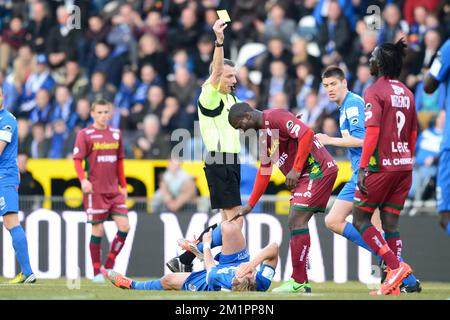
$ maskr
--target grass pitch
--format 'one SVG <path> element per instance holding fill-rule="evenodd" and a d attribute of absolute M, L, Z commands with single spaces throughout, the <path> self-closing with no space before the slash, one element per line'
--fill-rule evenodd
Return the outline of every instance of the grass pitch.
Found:
<path fill-rule="evenodd" d="M 274 282 L 268 292 L 235 293 L 231 292 L 195 292 L 173 291 L 145 291 L 123 290 L 115 287 L 107 281 L 103 284 L 95 284 L 87 279 L 81 279 L 79 284 L 69 282 L 65 279 L 47 280 L 39 280 L 34 284 L 28 284 L 12 285 L 5 283 L 8 279 L 0 278 L 0 299 L 5 300 L 446 300 L 450 299 L 450 283 L 432 282 L 422 282 L 422 293 L 404 294 L 397 296 L 371 297 L 368 293 L 372 290 L 362 283 L 354 281 L 343 284 L 337 284 L 333 282 L 311 283 L 313 293 L 309 295 L 303 294 L 282 294 L 269 292 L 280 284 Z"/>

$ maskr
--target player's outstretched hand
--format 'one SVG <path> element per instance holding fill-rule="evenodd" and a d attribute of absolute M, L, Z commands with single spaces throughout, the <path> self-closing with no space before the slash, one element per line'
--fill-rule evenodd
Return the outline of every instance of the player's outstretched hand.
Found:
<path fill-rule="evenodd" d="M 357 185 L 359 189 L 362 194 L 367 196 L 368 194 L 368 192 L 365 181 L 366 177 L 366 172 L 364 169 L 360 168 L 358 171 L 357 181 Z"/>
<path fill-rule="evenodd" d="M 229 220 L 230 222 L 235 220 L 241 217 L 243 217 L 249 213 L 250 213 L 253 208 L 248 204 L 245 205 L 245 206 L 240 209 L 234 217 Z"/>
<path fill-rule="evenodd" d="M 301 173 L 294 170 L 294 169 L 290 169 L 292 170 L 286 175 L 286 179 L 285 183 L 289 190 L 292 190 L 296 186 Z"/>
<path fill-rule="evenodd" d="M 326 134 L 320 133 L 316 134 L 315 136 L 319 142 L 323 145 L 328 145 L 330 141 L 330 137 Z"/>

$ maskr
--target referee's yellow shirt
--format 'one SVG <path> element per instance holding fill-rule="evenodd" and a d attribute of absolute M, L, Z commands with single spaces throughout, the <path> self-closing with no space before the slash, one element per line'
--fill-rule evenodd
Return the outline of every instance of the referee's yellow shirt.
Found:
<path fill-rule="evenodd" d="M 232 94 L 223 94 L 219 92 L 218 88 L 214 88 L 209 79 L 203 84 L 198 101 L 198 108 L 199 122 L 202 138 L 206 148 L 209 152 L 213 151 L 217 152 L 234 153 L 240 153 L 240 144 L 239 131 L 233 128 L 228 121 L 228 116 L 231 106 L 237 102 L 242 102 Z"/>

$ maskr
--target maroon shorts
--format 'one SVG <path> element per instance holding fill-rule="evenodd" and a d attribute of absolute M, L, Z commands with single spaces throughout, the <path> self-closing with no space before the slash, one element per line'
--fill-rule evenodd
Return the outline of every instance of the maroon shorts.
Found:
<path fill-rule="evenodd" d="M 403 207 L 412 183 L 412 171 L 398 171 L 396 172 L 369 172 L 366 177 L 366 185 L 368 192 L 368 196 L 364 195 L 356 188 L 354 200 L 354 205 L 362 210 L 373 213 L 377 207 L 378 209 L 396 214 L 400 214 Z"/>
<path fill-rule="evenodd" d="M 113 215 L 125 216 L 129 213 L 125 202 L 125 198 L 122 193 L 118 192 L 119 193 L 98 194 L 100 193 L 86 194 L 84 196 L 84 203 L 88 219 L 88 223 L 98 223 L 110 220 Z"/>
<path fill-rule="evenodd" d="M 296 210 L 302 211 L 325 212 L 329 198 L 330 198 L 335 181 L 337 177 L 337 172 L 326 176 L 319 179 L 311 180 L 307 177 L 300 177 L 299 181 L 294 189 L 291 193 L 290 203 L 292 208 Z"/>

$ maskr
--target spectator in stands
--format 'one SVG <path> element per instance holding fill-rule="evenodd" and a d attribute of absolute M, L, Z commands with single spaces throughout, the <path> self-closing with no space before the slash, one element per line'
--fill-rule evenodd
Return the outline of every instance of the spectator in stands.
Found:
<path fill-rule="evenodd" d="M 161 132 L 166 135 L 170 136 L 173 131 L 177 129 L 186 125 L 186 121 L 183 121 L 185 116 L 180 108 L 180 104 L 178 100 L 175 96 L 167 96 L 164 101 L 164 107 L 163 107 L 160 119 L 161 121 Z"/>
<path fill-rule="evenodd" d="M 32 73 L 34 73 L 36 69 L 36 59 L 29 45 L 26 44 L 19 48 L 17 57 L 13 63 L 13 70 L 10 75 L 11 79 L 10 82 L 13 83 L 16 90 L 19 95 L 23 94 L 22 93 L 23 87 L 25 83 Z M 17 106 L 14 110 L 18 110 Z"/>
<path fill-rule="evenodd" d="M 153 66 L 160 78 L 163 83 L 165 83 L 167 76 L 169 72 L 169 66 L 167 56 L 161 49 L 160 44 L 157 39 L 157 38 L 149 34 L 144 34 L 139 41 L 139 52 L 138 67 L 140 71 L 143 66 L 149 64 Z"/>
<path fill-rule="evenodd" d="M 160 12 L 156 10 L 152 10 L 148 12 L 145 22 L 145 24 L 142 28 L 141 31 L 143 34 L 152 36 L 157 38 L 162 49 L 165 50 L 167 47 L 167 43 L 168 27 L 165 21 L 164 21 Z"/>
<path fill-rule="evenodd" d="M 321 25 L 317 41 L 319 46 L 322 58 L 321 61 L 324 66 L 328 66 L 332 64 L 337 64 L 341 61 L 343 56 L 347 53 L 349 45 L 351 44 L 351 27 L 346 17 L 342 15 L 342 11 L 341 7 L 337 1 L 333 0 L 329 2 L 328 9 L 328 15 L 326 21 Z"/>
<path fill-rule="evenodd" d="M 321 60 L 309 54 L 307 50 L 307 42 L 305 39 L 295 35 L 292 39 L 292 55 L 293 53 L 292 61 L 292 65 L 296 66 L 302 63 L 307 63 L 311 66 L 310 70 L 313 74 L 315 78 L 319 79 L 321 75 L 320 73 L 322 69 Z M 293 67 L 292 76 L 296 76 L 294 69 Z"/>
<path fill-rule="evenodd" d="M 408 37 L 408 44 L 414 48 L 414 50 L 419 51 L 421 46 L 423 45 L 425 33 L 427 30 L 426 24 L 426 20 L 428 13 L 427 9 L 423 6 L 418 6 L 414 8 L 414 23 L 410 24 L 409 32 Z"/>
<path fill-rule="evenodd" d="M 160 134 L 160 122 L 158 117 L 154 114 L 150 114 L 145 117 L 143 123 L 143 128 L 139 132 L 137 137 L 133 145 L 133 154 L 135 159 L 168 159 L 170 155 L 170 145 L 169 141 L 164 136 Z"/>
<path fill-rule="evenodd" d="M 58 85 L 55 90 L 55 99 L 52 112 L 50 121 L 52 122 L 58 119 L 63 119 L 66 124 L 69 120 L 71 115 L 74 113 L 75 109 L 74 100 L 68 88 L 63 85 Z"/>
<path fill-rule="evenodd" d="M 249 76 L 249 71 L 248 67 L 244 65 L 238 69 L 237 78 L 237 83 L 235 91 L 235 95 L 239 100 L 247 102 L 250 100 L 257 100 L 257 96 L 259 92 L 258 86 L 252 82 Z M 256 104 L 254 105 L 251 104 L 254 108 Z"/>
<path fill-rule="evenodd" d="M 179 100 L 180 104 L 184 106 L 194 105 L 195 101 L 194 100 L 198 95 L 197 91 L 198 87 L 197 82 L 195 76 L 190 73 L 186 68 L 178 68 L 175 72 L 175 78 L 173 82 L 169 83 L 169 88 L 168 92 Z"/>
<path fill-rule="evenodd" d="M 80 50 L 80 65 L 85 68 L 89 68 L 93 63 L 95 56 L 95 47 L 98 42 L 105 42 L 110 29 L 108 25 L 104 23 L 104 22 L 100 16 L 95 15 L 90 17 L 88 21 L 88 29 L 84 35 L 79 45 Z"/>
<path fill-rule="evenodd" d="M 289 49 L 285 47 L 282 39 L 278 37 L 273 37 L 269 42 L 267 47 L 267 51 L 262 58 L 260 70 L 261 70 L 263 80 L 270 77 L 270 66 L 273 61 L 278 60 L 283 61 L 288 71 L 291 67 L 292 58 L 292 54 Z"/>
<path fill-rule="evenodd" d="M 38 158 L 48 158 L 49 142 L 46 136 L 45 126 L 42 122 L 37 122 L 32 125 L 32 138 L 30 144 L 25 152 L 35 159 Z"/>
<path fill-rule="evenodd" d="M 197 191 L 194 178 L 183 169 L 179 160 L 171 159 L 169 162 L 167 169 L 162 175 L 159 182 L 159 186 L 154 195 L 152 202 L 152 209 L 153 213 L 157 213 L 168 210 L 174 213 L 179 213 L 186 209 L 192 210 L 196 202 L 197 196 Z"/>
<path fill-rule="evenodd" d="M 46 56 L 42 54 L 37 56 L 37 60 L 36 71 L 31 74 L 26 81 L 24 85 L 20 99 L 21 104 L 18 111 L 19 115 L 27 116 L 36 105 L 35 97 L 38 90 L 43 89 L 47 90 L 48 92 L 52 91 L 55 85 L 55 81 L 51 75 Z"/>
<path fill-rule="evenodd" d="M 94 63 L 90 69 L 91 72 L 96 71 L 102 71 L 107 77 L 105 82 L 112 84 L 117 88 L 119 86 L 122 70 L 126 62 L 126 57 L 123 55 L 115 55 L 111 52 L 111 48 L 109 44 L 105 42 L 97 42 L 95 49 L 95 57 L 93 61 Z"/>
<path fill-rule="evenodd" d="M 320 28 L 329 14 L 331 9 L 328 5 L 330 2 L 326 0 L 318 0 L 316 5 L 314 3 L 314 9 L 313 14 Z M 343 11 L 343 14 L 348 21 L 350 26 L 351 30 L 354 30 L 356 23 L 356 15 L 354 11 L 354 7 L 351 0 L 338 0 L 337 2 L 339 6 Z M 366 12 L 363 13 L 366 14 Z"/>
<path fill-rule="evenodd" d="M 63 118 L 55 118 L 49 126 L 49 131 L 51 132 L 49 140 L 49 145 L 48 158 L 58 159 L 65 158 L 70 153 L 73 148 L 73 144 L 71 145 L 67 144 L 68 140 L 69 133 L 67 129 L 66 122 Z"/>
<path fill-rule="evenodd" d="M 147 99 L 144 105 L 145 114 L 154 114 L 160 118 L 162 114 L 162 111 L 164 107 L 164 103 L 165 93 L 161 86 L 151 86 L 147 94 Z"/>
<path fill-rule="evenodd" d="M 26 38 L 27 42 L 32 46 L 33 51 L 39 54 L 46 52 L 46 44 L 48 35 L 51 28 L 51 21 L 44 1 L 36 1 L 32 4 L 31 11 L 31 19 L 28 23 Z"/>
<path fill-rule="evenodd" d="M 76 103 L 76 108 L 74 113 L 72 113 L 67 124 L 68 129 L 72 131 L 77 131 L 85 128 L 92 124 L 92 119 L 90 113 L 90 103 L 88 99 L 84 98 L 80 98 Z"/>
<path fill-rule="evenodd" d="M 443 132 L 445 124 L 445 111 L 441 111 L 438 116 L 433 119 L 430 128 L 428 128 L 419 134 L 416 144 L 415 161 L 413 173 L 413 180 L 410 191 L 408 195 L 409 198 L 417 200 L 422 200 L 422 196 L 425 188 L 430 182 L 430 180 L 436 177 L 437 171 L 437 165 L 439 158 L 440 147 L 443 137 Z"/>
<path fill-rule="evenodd" d="M 32 196 L 36 195 L 39 196 L 43 196 L 44 194 L 43 188 L 41 184 L 35 179 L 30 171 L 28 171 L 28 157 L 27 153 L 19 152 L 17 157 L 17 161 L 20 175 L 20 183 L 18 191 L 20 195 L 28 196 Z"/>
<path fill-rule="evenodd" d="M 282 92 L 286 94 L 287 98 L 287 105 L 293 105 L 295 88 L 295 83 L 293 79 L 289 77 L 285 63 L 281 60 L 273 60 L 270 65 L 270 77 L 266 79 L 261 83 L 260 90 L 261 93 L 260 98 L 261 99 L 260 104 L 263 106 L 267 106 L 270 108 L 275 107 L 271 103 L 271 98 L 278 93 Z"/>
<path fill-rule="evenodd" d="M 301 114 L 301 120 L 311 128 L 314 130 L 317 125 L 317 121 L 324 111 L 322 107 L 319 105 L 317 92 L 315 90 L 311 90 L 310 92 L 306 94 L 305 103 L 304 108 L 302 108 L 296 113 Z"/>
<path fill-rule="evenodd" d="M 325 116 L 322 123 L 320 126 L 320 130 L 315 130 L 318 132 L 324 133 L 331 137 L 339 137 L 338 123 L 337 122 L 334 118 L 330 116 Z M 327 144 L 326 150 L 334 157 L 344 157 L 346 153 L 346 151 L 344 148 L 328 145 Z"/>
<path fill-rule="evenodd" d="M 354 93 L 362 97 L 363 97 L 365 91 L 369 86 L 373 84 L 374 80 L 371 76 L 369 66 L 366 64 L 359 64 L 357 70 L 357 77 L 355 82 L 354 83 L 352 90 Z"/>
<path fill-rule="evenodd" d="M 28 151 L 26 150 L 31 150 L 31 144 L 32 138 L 30 134 L 31 130 L 30 129 L 30 123 L 28 119 L 26 118 L 18 118 L 17 120 L 18 136 L 18 153 L 25 153 Z"/>
<path fill-rule="evenodd" d="M 237 46 L 240 47 L 248 42 L 255 42 L 259 39 L 259 34 L 255 26 L 256 20 L 260 20 L 262 24 L 266 16 L 265 7 L 266 0 L 248 0 L 246 1 L 237 1 L 233 3 L 232 10 L 230 11 L 231 15 L 231 29 L 233 33 L 233 38 L 236 38 Z"/>
<path fill-rule="evenodd" d="M 139 83 L 137 79 L 133 70 L 129 68 L 125 68 L 122 75 L 122 80 L 114 99 L 114 103 L 115 109 L 113 113 L 113 118 L 111 122 L 111 125 L 116 128 L 121 127 L 122 129 L 121 123 L 125 123 L 130 113 L 130 110 L 133 104 L 134 95 Z"/>
<path fill-rule="evenodd" d="M 267 44 L 270 39 L 277 37 L 281 38 L 285 45 L 289 46 L 291 42 L 291 36 L 295 33 L 296 29 L 296 24 L 292 19 L 285 17 L 285 10 L 280 4 L 274 4 L 270 9 L 267 14 L 267 18 L 263 24 L 260 20 L 255 20 L 255 26 L 261 36 L 262 42 Z"/>
<path fill-rule="evenodd" d="M 81 97 L 86 95 L 89 88 L 89 81 L 85 74 L 83 70 L 81 70 L 78 62 L 74 60 L 68 60 L 65 65 L 65 69 L 59 74 L 60 78 L 56 79 L 57 83 L 67 86 L 67 87 L 75 100 Z"/>
<path fill-rule="evenodd" d="M 104 72 L 100 71 L 95 71 L 91 76 L 90 88 L 86 96 L 91 103 L 98 100 L 103 99 L 109 101 L 113 101 L 115 93 L 115 87 L 110 84 L 106 84 L 106 76 Z"/>
<path fill-rule="evenodd" d="M 274 94 L 270 96 L 268 106 L 269 104 L 269 108 L 276 109 L 290 110 L 290 107 L 287 94 L 281 91 L 281 92 L 274 93 Z"/>
<path fill-rule="evenodd" d="M 209 67 L 212 61 L 214 48 L 214 38 L 207 34 L 203 34 L 200 38 L 197 44 L 197 46 L 193 56 L 194 73 L 196 77 L 202 80 L 206 80 L 209 75 Z"/>
<path fill-rule="evenodd" d="M 145 64 L 140 71 L 140 75 L 141 81 L 139 85 L 136 90 L 134 97 L 134 103 L 138 103 L 142 104 L 145 102 L 149 88 L 152 86 L 162 86 L 162 82 L 154 67 L 150 64 Z"/>
<path fill-rule="evenodd" d="M 416 8 L 420 8 L 421 7 L 425 10 L 430 11 L 434 11 L 438 8 L 439 0 L 405 0 L 403 6 L 403 16 L 406 21 L 409 25 L 414 25 L 415 22 L 417 22 L 416 15 Z"/>
<path fill-rule="evenodd" d="M 0 37 L 0 69 L 6 69 L 10 64 L 12 60 L 16 57 L 18 49 L 25 43 L 25 39 L 26 31 L 23 27 L 22 19 L 19 17 L 14 17 L 9 24 L 9 28 L 3 30 Z"/>
<path fill-rule="evenodd" d="M 299 109 L 305 108 L 305 104 L 306 96 L 313 90 L 317 90 L 319 85 L 319 81 L 320 77 L 319 78 L 315 77 L 311 69 L 312 68 L 310 64 L 306 62 L 303 62 L 296 65 L 295 71 L 296 69 L 295 90 L 295 106 Z"/>
<path fill-rule="evenodd" d="M 46 53 L 48 57 L 49 63 L 52 68 L 58 68 L 64 65 L 65 61 L 71 59 L 76 59 L 77 55 L 78 41 L 77 30 L 71 27 L 69 23 L 70 14 L 67 8 L 61 5 L 57 10 L 57 25 L 50 30 L 48 36 L 48 40 L 46 43 Z"/>
<path fill-rule="evenodd" d="M 430 94 L 426 93 L 424 89 L 423 75 L 427 74 L 429 68 L 424 68 L 422 72 L 418 77 L 420 79 L 416 86 L 415 93 L 415 102 L 418 121 L 419 126 L 421 130 L 427 129 L 432 118 L 436 118 L 439 112 L 444 107 L 446 98 L 445 88 L 445 84 L 440 84 L 437 90 Z"/>
<path fill-rule="evenodd" d="M 172 60 L 172 64 L 171 73 L 169 76 L 168 80 L 172 80 L 174 75 L 174 74 L 178 68 L 185 68 L 189 70 L 189 72 L 193 72 L 194 70 L 194 65 L 192 60 L 189 56 L 187 51 L 183 48 L 184 49 L 178 49 L 174 50 Z"/>
<path fill-rule="evenodd" d="M 43 123 L 44 125 L 50 122 L 53 111 L 53 107 L 51 103 L 51 96 L 49 91 L 45 89 L 39 89 L 36 94 L 36 98 L 35 99 L 36 103 L 35 107 L 31 110 L 30 117 L 29 116 L 31 124 L 39 122 Z"/>
<path fill-rule="evenodd" d="M 398 6 L 394 3 L 390 3 L 385 6 L 383 12 L 383 23 L 382 28 L 379 33 L 378 44 L 385 42 L 395 43 L 396 34 L 399 30 L 403 31 L 407 35 L 409 31 L 409 27 L 407 22 L 401 19 L 401 13 Z"/>
<path fill-rule="evenodd" d="M 10 112 L 15 113 L 15 112 L 14 108 L 17 106 L 17 102 L 19 98 L 19 94 L 13 82 L 13 77 L 12 75 L 7 78 L 5 78 L 6 74 L 4 70 L 0 69 L 0 87 L 2 87 L 3 91 L 3 107 Z"/>
<path fill-rule="evenodd" d="M 191 8 L 187 7 L 182 10 L 180 18 L 176 27 L 169 30 L 168 39 L 168 43 L 167 41 L 169 51 L 172 51 L 177 48 L 184 48 L 189 52 L 193 52 L 197 43 L 199 36 L 201 33 L 201 27 L 198 22 L 197 19 L 196 11 Z"/>

